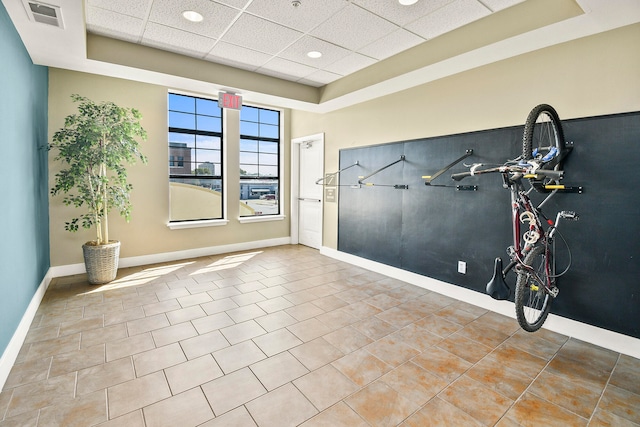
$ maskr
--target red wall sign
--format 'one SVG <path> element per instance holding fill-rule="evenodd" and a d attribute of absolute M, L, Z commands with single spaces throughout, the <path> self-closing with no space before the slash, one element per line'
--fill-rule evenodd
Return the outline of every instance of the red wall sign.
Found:
<path fill-rule="evenodd" d="M 242 96 L 233 93 L 223 92 L 219 92 L 218 97 L 218 105 L 222 108 L 240 110 L 242 107 Z"/>

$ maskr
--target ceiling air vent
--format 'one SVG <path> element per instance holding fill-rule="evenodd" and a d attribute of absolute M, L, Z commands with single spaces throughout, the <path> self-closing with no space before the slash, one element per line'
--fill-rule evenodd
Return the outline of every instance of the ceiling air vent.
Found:
<path fill-rule="evenodd" d="M 60 7 L 35 1 L 23 0 L 29 17 L 32 21 L 62 28 L 64 27 Z"/>

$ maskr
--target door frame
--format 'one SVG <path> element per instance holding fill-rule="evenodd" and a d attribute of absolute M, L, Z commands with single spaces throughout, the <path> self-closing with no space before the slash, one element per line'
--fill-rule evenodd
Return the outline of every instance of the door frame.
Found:
<path fill-rule="evenodd" d="M 302 137 L 294 138 L 291 141 L 291 190 L 290 209 L 291 213 L 290 230 L 291 244 L 299 244 L 299 217 L 298 200 L 300 193 L 299 183 L 300 177 L 300 144 L 307 142 L 321 143 L 323 155 L 321 159 L 322 165 L 322 169 L 324 172 L 324 133 L 319 133 Z M 324 215 L 324 193 L 321 199 L 321 207 L 322 217 L 320 233 L 323 235 Z"/>

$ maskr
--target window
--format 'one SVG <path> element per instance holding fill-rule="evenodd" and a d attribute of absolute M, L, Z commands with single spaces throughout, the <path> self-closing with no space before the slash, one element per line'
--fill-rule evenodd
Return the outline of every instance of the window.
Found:
<path fill-rule="evenodd" d="M 280 112 L 261 108 L 243 106 L 240 113 L 240 199 L 245 208 L 240 210 L 240 216 L 280 215 L 279 197 L 280 193 Z"/>
<path fill-rule="evenodd" d="M 222 112 L 214 100 L 178 94 L 168 93 L 168 121 L 170 201 L 170 221 L 189 221 L 223 219 L 223 193 Z"/>

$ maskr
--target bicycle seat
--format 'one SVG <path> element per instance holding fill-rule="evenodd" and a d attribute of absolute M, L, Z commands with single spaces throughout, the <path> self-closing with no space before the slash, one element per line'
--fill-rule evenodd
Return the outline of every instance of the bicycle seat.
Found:
<path fill-rule="evenodd" d="M 498 257 L 495 260 L 494 268 L 494 272 L 493 276 L 486 286 L 486 293 L 496 300 L 507 300 L 510 295 L 510 289 L 504 279 L 504 276 L 502 272 L 502 259 Z"/>

